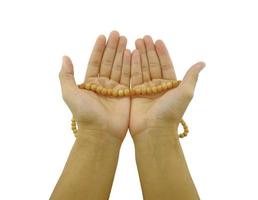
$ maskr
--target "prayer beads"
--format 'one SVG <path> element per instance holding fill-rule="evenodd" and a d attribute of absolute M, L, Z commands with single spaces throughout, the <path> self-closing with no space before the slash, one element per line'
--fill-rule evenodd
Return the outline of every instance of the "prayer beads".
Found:
<path fill-rule="evenodd" d="M 133 96 L 148 95 L 152 95 L 164 92 L 170 89 L 177 88 L 181 81 L 173 80 L 169 80 L 171 81 L 164 82 L 156 86 L 145 86 L 130 88 L 122 88 L 118 89 L 114 88 L 113 89 L 104 87 L 93 83 L 80 84 L 79 87 L 80 89 L 84 89 L 92 91 L 100 95 L 107 96 L 116 97 Z"/>
<path fill-rule="evenodd" d="M 161 84 L 154 86 L 147 86 L 149 87 L 144 86 L 131 88 L 122 88 L 118 89 L 114 88 L 113 89 L 104 87 L 95 83 L 91 83 L 81 84 L 79 86 L 80 89 L 84 89 L 89 90 L 103 96 L 117 97 L 117 98 L 121 97 L 136 96 L 140 96 L 153 95 L 168 91 L 169 90 L 178 87 L 181 82 L 180 80 L 170 80 L 166 82 L 162 82 Z M 182 118 L 180 122 L 184 130 L 183 132 L 179 134 L 180 139 L 181 138 L 185 137 L 188 135 L 189 131 L 188 127 L 186 123 Z M 78 131 L 76 121 L 73 117 L 71 127 L 75 137 L 77 137 L 77 133 Z"/>

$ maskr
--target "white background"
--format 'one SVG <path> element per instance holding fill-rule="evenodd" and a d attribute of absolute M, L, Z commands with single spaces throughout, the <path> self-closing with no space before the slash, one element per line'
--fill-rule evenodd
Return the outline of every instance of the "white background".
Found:
<path fill-rule="evenodd" d="M 257 159 L 258 145 L 257 117 L 258 109 L 257 105 L 258 31 L 257 27 L 258 9 L 255 0 L 210 1 L 206 0 L 188 1 L 184 0 L 176 1 L 120 1 L 111 0 L 107 1 L 44 0 L 40 1 L 32 0 L 0 0 L 0 119 L 1 125 L 0 136 L 0 200 L 24 199 L 29 200 L 43 200 L 48 199 L 58 179 L 74 141 L 70 128 L 71 114 L 61 98 L 58 76 L 62 55 L 67 54 L 74 60 L 76 79 L 79 84 L 83 79 L 91 49 L 98 34 L 107 34 L 113 30 L 117 30 L 129 39 L 128 47 L 134 49 L 134 40 L 149 33 L 155 39 L 163 39 L 168 46 L 179 78 L 183 76 L 188 67 L 200 60 L 206 61 L 207 66 L 200 76 L 194 99 L 184 117 L 190 128 L 190 136 L 182 140 L 182 144 L 192 176 L 202 199 L 207 200 L 258 200 L 258 163 Z M 134 145 L 128 133 L 121 149 L 120 158 L 110 198 L 112 200 L 138 200 L 142 198 L 134 156 Z"/>

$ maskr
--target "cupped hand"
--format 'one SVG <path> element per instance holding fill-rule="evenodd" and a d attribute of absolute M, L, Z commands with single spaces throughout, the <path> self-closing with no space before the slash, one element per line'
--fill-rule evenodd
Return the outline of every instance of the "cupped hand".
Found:
<path fill-rule="evenodd" d="M 185 111 L 193 96 L 195 87 L 198 77 L 199 72 L 203 69 L 205 65 L 202 61 L 192 66 L 185 75 L 180 85 L 176 88 L 157 95 L 133 97 L 131 101 L 130 123 L 129 126 L 130 131 L 133 137 L 144 132 L 146 130 L 150 128 L 171 128 L 176 134 L 178 125 Z M 150 87 L 159 85 L 164 82 L 168 82 L 168 80 L 176 80 L 176 76 L 173 65 L 166 47 L 162 40 L 158 40 L 154 43 L 150 36 L 146 36 L 142 39 L 136 40 L 136 50 L 133 51 L 132 55 L 131 78 L 131 83 L 132 87 L 141 87 L 145 86 Z"/>
<path fill-rule="evenodd" d="M 63 59 L 63 64 L 59 75 L 61 83 L 63 97 L 77 122 L 79 129 L 79 134 L 89 131 L 104 134 L 109 134 L 123 140 L 127 132 L 129 120 L 130 102 L 129 97 L 115 98 L 99 95 L 91 91 L 83 89 L 79 89 L 75 83 L 73 67 L 71 60 L 66 55 Z M 100 35 L 97 39 L 89 61 L 84 83 L 95 83 L 104 87 L 113 89 L 128 88 L 130 79 L 130 63 L 131 55 L 130 51 L 126 49 L 127 40 L 124 36 L 120 36 L 118 32 L 115 31 L 111 32 L 107 42 L 105 36 Z"/>

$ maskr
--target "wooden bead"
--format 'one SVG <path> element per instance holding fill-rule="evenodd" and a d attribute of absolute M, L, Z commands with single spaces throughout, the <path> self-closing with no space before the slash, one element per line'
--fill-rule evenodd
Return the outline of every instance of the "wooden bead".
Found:
<path fill-rule="evenodd" d="M 105 96 L 106 94 L 107 96 L 107 89 L 106 88 L 102 88 L 101 94 Z"/>
<path fill-rule="evenodd" d="M 167 84 L 164 82 L 161 84 L 163 91 L 166 90 L 167 90 Z"/>
<path fill-rule="evenodd" d="M 172 83 L 172 88 L 176 88 L 177 86 L 177 80 L 173 80 Z"/>
<path fill-rule="evenodd" d="M 100 94 L 103 88 L 102 86 L 98 86 L 96 89 L 96 91 L 99 95 Z"/>
<path fill-rule="evenodd" d="M 173 84 L 172 82 L 173 88 L 174 88 L 178 87 L 181 82 L 182 81 L 173 80 Z"/>
<path fill-rule="evenodd" d="M 112 96 L 114 97 L 118 96 L 118 91 L 115 89 L 113 89 L 112 92 Z"/>
<path fill-rule="evenodd" d="M 170 81 L 166 83 L 168 89 L 171 89 L 172 87 L 173 86 L 171 81 Z"/>
<path fill-rule="evenodd" d="M 141 88 L 139 87 L 135 89 L 136 96 L 137 95 L 141 95 Z"/>
<path fill-rule="evenodd" d="M 125 96 L 129 96 L 130 94 L 130 90 L 126 88 L 125 90 L 124 88 L 124 94 Z"/>
<path fill-rule="evenodd" d="M 85 84 L 81 84 L 77 86 L 80 88 L 81 89 L 85 89 Z"/>
<path fill-rule="evenodd" d="M 152 91 L 151 87 L 147 87 L 146 89 L 146 93 L 150 95 L 151 93 L 152 95 Z"/>
<path fill-rule="evenodd" d="M 147 91 L 146 87 L 144 85 L 141 89 L 142 96 L 143 95 L 145 95 Z"/>
<path fill-rule="evenodd" d="M 91 83 L 86 83 L 85 85 L 85 89 L 90 90 L 91 88 Z"/>
<path fill-rule="evenodd" d="M 91 86 L 90 90 L 95 91 L 96 91 L 97 87 L 97 85 L 95 84 L 91 84 Z"/>
<path fill-rule="evenodd" d="M 152 88 L 151 86 L 152 93 L 155 94 L 158 92 L 157 89 L 156 85 L 155 87 L 154 85 Z"/>
<path fill-rule="evenodd" d="M 130 95 L 133 96 L 135 95 L 135 91 L 134 88 L 130 88 Z"/>
<path fill-rule="evenodd" d="M 162 86 L 160 85 L 157 86 L 157 91 L 160 92 L 164 91 L 163 90 Z"/>
<path fill-rule="evenodd" d="M 108 96 L 112 96 L 112 91 L 114 91 L 110 88 L 107 89 L 107 94 Z"/>
<path fill-rule="evenodd" d="M 182 126 L 186 125 L 185 121 L 181 120 L 180 122 L 182 125 Z"/>
<path fill-rule="evenodd" d="M 124 90 L 123 89 L 119 89 L 118 91 L 118 95 L 119 97 L 123 97 L 124 95 Z"/>

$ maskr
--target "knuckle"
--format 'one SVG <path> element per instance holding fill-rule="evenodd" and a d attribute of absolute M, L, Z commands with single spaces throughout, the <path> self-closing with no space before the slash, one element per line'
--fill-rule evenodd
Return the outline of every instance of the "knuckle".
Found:
<path fill-rule="evenodd" d="M 113 62 L 113 60 L 111 59 L 105 59 L 102 61 L 102 65 L 105 66 L 112 66 Z"/>
<path fill-rule="evenodd" d="M 171 69 L 172 68 L 168 65 L 166 64 L 162 64 L 164 65 L 161 65 L 161 67 L 163 71 L 167 71 Z"/>
<path fill-rule="evenodd" d="M 123 77 L 128 78 L 130 77 L 130 73 L 126 71 L 125 70 L 122 74 Z"/>
<path fill-rule="evenodd" d="M 151 68 L 155 68 L 159 66 L 159 64 L 155 62 L 149 62 L 149 67 Z"/>
<path fill-rule="evenodd" d="M 94 67 L 95 68 L 99 67 L 99 61 L 97 60 L 90 60 L 88 64 L 88 66 Z"/>
<path fill-rule="evenodd" d="M 149 70 L 147 65 L 142 65 L 142 71 L 145 72 Z"/>
<path fill-rule="evenodd" d="M 113 69 L 117 71 L 121 71 L 122 67 L 122 64 L 120 63 L 116 63 L 115 65 L 114 63 Z"/>
<path fill-rule="evenodd" d="M 134 72 L 132 74 L 133 77 L 137 77 L 141 76 L 141 73 L 138 71 Z"/>

